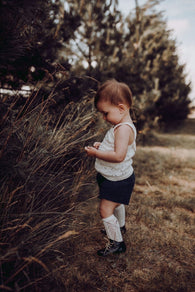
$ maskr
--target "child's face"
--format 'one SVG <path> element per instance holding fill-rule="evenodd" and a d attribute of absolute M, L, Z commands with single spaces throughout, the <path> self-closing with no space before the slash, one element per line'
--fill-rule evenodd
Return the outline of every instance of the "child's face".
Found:
<path fill-rule="evenodd" d="M 97 103 L 97 107 L 98 111 L 102 113 L 103 115 L 104 120 L 105 120 L 113 125 L 120 123 L 123 117 L 123 111 L 120 105 L 115 105 L 113 104 L 109 101 L 100 101 Z"/>

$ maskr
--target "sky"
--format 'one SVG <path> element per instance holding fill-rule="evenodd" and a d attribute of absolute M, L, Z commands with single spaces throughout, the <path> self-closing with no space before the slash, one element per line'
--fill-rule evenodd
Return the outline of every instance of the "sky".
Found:
<path fill-rule="evenodd" d="M 167 23 L 167 28 L 173 30 L 172 35 L 176 38 L 177 44 L 177 48 L 179 59 L 182 65 L 185 62 L 186 66 L 187 81 L 191 81 L 192 92 L 190 94 L 190 99 L 193 100 L 193 105 L 195 105 L 195 34 L 194 30 L 195 24 L 195 0 L 161 0 L 160 4 L 156 5 L 156 11 L 164 11 L 164 18 Z M 135 4 L 135 0 L 118 0 L 119 8 L 124 14 L 128 14 Z M 138 0 L 139 6 L 147 2 L 147 0 Z"/>

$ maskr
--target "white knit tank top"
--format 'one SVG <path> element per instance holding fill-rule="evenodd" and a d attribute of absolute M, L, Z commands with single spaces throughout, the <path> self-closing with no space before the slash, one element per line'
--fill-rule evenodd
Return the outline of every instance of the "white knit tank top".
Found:
<path fill-rule="evenodd" d="M 134 134 L 134 140 L 132 144 L 128 146 L 128 148 L 127 153 L 125 158 L 122 162 L 118 163 L 114 163 L 105 161 L 98 158 L 96 158 L 95 165 L 95 167 L 96 171 L 109 180 L 113 181 L 117 181 L 125 179 L 131 176 L 133 172 L 132 162 L 132 157 L 134 156 L 136 149 L 136 136 L 137 134 L 136 129 L 133 123 L 126 122 L 124 123 L 120 123 L 108 130 L 99 148 L 99 150 L 106 151 L 114 151 L 114 131 L 117 127 L 125 124 L 130 126 L 133 130 Z"/>

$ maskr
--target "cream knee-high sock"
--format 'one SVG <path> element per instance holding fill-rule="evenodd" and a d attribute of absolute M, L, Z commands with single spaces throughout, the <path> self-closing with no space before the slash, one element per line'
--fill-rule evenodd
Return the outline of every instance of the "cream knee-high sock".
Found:
<path fill-rule="evenodd" d="M 106 232 L 107 235 L 109 239 L 119 242 L 122 242 L 123 240 L 120 228 L 119 223 L 117 219 L 114 215 L 112 215 L 110 216 L 102 219 Z"/>
<path fill-rule="evenodd" d="M 115 207 L 114 214 L 118 220 L 120 228 L 121 226 L 122 228 L 125 224 L 125 208 L 124 204 L 119 205 L 116 209 Z"/>

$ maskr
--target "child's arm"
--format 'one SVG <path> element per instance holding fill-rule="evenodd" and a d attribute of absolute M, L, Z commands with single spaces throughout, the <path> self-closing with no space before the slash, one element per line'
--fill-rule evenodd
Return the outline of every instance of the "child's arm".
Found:
<path fill-rule="evenodd" d="M 85 149 L 88 155 L 91 156 L 101 159 L 108 162 L 113 162 L 115 163 L 122 162 L 125 158 L 127 151 L 129 143 L 129 141 L 131 145 L 131 140 L 133 143 L 134 134 L 132 129 L 127 125 L 125 125 L 118 127 L 115 131 L 115 140 L 114 151 L 105 151 L 99 150 L 94 147 L 87 146 Z"/>

